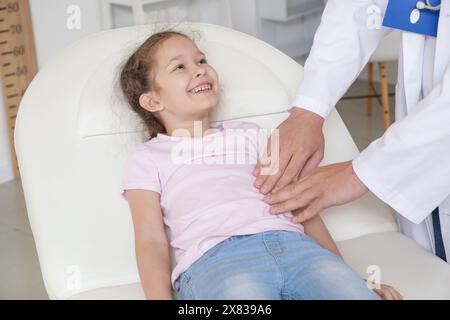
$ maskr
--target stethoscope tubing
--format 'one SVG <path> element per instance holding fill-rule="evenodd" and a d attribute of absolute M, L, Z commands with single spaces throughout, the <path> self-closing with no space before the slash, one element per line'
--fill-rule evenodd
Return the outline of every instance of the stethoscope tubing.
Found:
<path fill-rule="evenodd" d="M 441 6 L 440 4 L 438 5 L 432 5 L 430 2 L 430 0 L 425 0 L 425 2 L 421 1 L 418 1 L 416 5 L 416 8 L 420 10 L 427 9 L 433 11 L 439 11 Z"/>

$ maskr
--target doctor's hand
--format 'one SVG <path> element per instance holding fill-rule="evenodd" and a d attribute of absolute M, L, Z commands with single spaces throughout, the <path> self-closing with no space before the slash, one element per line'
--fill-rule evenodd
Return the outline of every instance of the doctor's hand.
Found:
<path fill-rule="evenodd" d="M 310 173 L 278 191 L 264 197 L 264 201 L 271 205 L 270 213 L 275 214 L 280 214 L 298 209 L 295 217 L 291 220 L 295 223 L 301 223 L 311 218 L 325 209 L 330 207 L 344 204 L 357 199 L 367 193 L 368 189 L 357 176 L 353 169 L 352 162 L 348 161 L 314 169 Z"/>
<path fill-rule="evenodd" d="M 293 181 L 293 178 L 299 175 L 303 176 L 318 166 L 324 155 L 324 138 L 322 130 L 324 118 L 310 111 L 296 107 L 292 109 L 290 116 L 278 127 L 279 147 L 279 154 L 274 157 L 278 168 L 274 173 L 272 169 L 265 172 L 260 169 L 267 165 L 257 164 L 252 174 L 257 177 L 255 181 L 254 186 L 259 189 L 261 193 L 266 194 L 272 191 L 276 191 L 284 187 Z M 274 136 L 273 134 L 268 142 L 267 150 L 265 156 L 272 157 L 270 153 L 272 140 Z M 261 173 L 270 173 L 266 175 Z"/>

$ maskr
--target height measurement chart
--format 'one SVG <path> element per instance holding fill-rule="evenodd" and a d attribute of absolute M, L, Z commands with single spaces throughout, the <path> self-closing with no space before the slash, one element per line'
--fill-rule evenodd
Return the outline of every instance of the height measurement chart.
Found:
<path fill-rule="evenodd" d="M 14 145 L 14 133 L 16 117 L 18 112 L 20 102 L 29 84 L 37 72 L 36 52 L 35 48 L 29 4 L 29 0 L 0 0 L 0 57 L 1 79 L 4 104 L 6 111 L 11 152 L 15 178 L 19 180 L 20 176 L 18 167 Z"/>

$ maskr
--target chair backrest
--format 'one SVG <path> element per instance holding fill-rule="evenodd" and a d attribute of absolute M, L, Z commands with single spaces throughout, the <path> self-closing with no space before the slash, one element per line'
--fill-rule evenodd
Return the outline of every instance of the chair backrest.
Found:
<path fill-rule="evenodd" d="M 143 127 L 123 99 L 117 83 L 120 66 L 133 50 L 151 34 L 161 28 L 152 24 L 112 30 L 92 35 L 73 44 L 56 55 L 38 74 L 30 85 L 23 98 L 17 118 L 15 136 L 16 148 L 27 209 L 46 288 L 50 298 L 63 299 L 84 291 L 104 287 L 139 282 L 135 258 L 133 226 L 127 202 L 119 196 L 125 159 L 132 149 L 145 138 Z M 199 46 L 219 73 L 224 94 L 222 102 L 214 114 L 214 121 L 238 119 L 255 122 L 268 129 L 274 128 L 287 117 L 287 110 L 302 79 L 302 67 L 284 54 L 254 37 L 221 26 L 194 23 L 177 25 L 176 29 L 200 35 Z M 372 232 L 391 230 L 395 225 L 389 209 L 369 195 L 358 202 L 339 208 L 330 209 L 335 213 L 324 215 L 332 233 L 336 240 L 348 239 Z M 358 151 L 337 112 L 333 111 L 325 125 L 326 143 L 325 163 L 351 159 Z"/>

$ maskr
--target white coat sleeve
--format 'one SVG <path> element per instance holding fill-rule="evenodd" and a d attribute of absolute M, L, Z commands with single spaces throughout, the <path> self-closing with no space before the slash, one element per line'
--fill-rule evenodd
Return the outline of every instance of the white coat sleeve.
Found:
<path fill-rule="evenodd" d="M 353 162 L 355 172 L 365 185 L 378 197 L 393 208 L 404 217 L 415 223 L 420 223 L 439 205 L 450 195 L 450 62 L 446 69 L 442 82 L 433 88 L 430 94 L 406 117 L 390 126 L 383 136 L 369 145 Z"/>
<path fill-rule="evenodd" d="M 322 16 L 322 21 L 315 35 L 312 49 L 304 67 L 304 78 L 292 105 L 296 107 L 301 107 L 317 114 L 325 118 L 336 104 L 342 97 L 360 73 L 384 36 L 392 30 L 380 26 L 387 6 L 387 0 L 329 0 Z"/>

